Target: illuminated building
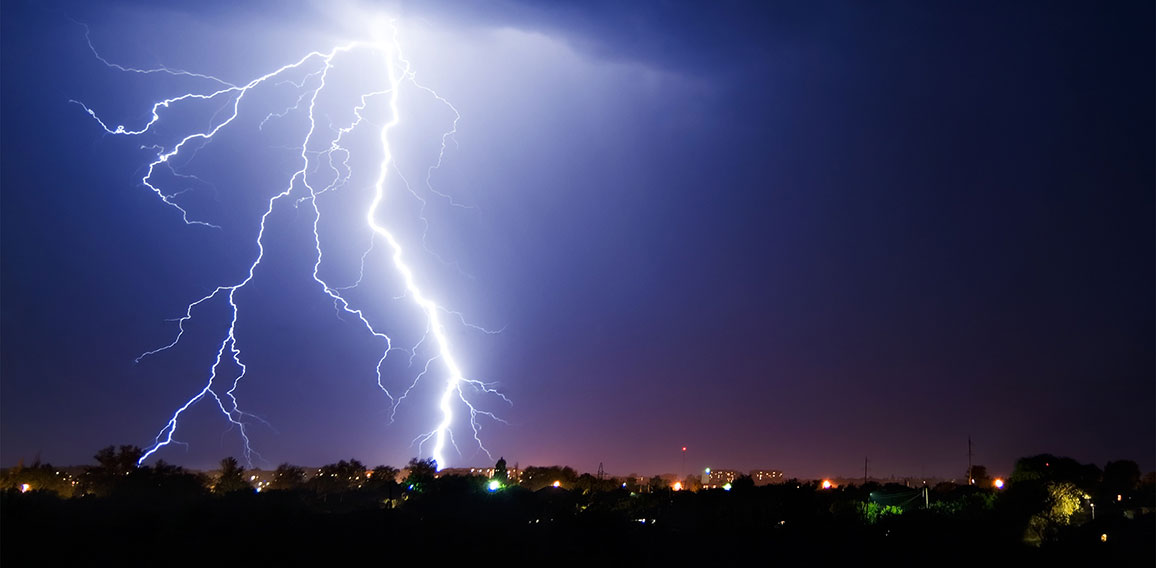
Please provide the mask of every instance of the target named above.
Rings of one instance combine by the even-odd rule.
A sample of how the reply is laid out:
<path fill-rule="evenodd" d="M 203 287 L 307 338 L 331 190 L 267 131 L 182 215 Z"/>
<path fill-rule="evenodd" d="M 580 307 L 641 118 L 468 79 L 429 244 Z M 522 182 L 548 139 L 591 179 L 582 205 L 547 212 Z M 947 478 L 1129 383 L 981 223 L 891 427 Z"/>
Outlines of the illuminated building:
<path fill-rule="evenodd" d="M 702 476 L 702 489 L 711 489 L 722 488 L 726 485 L 733 483 L 740 473 L 734 470 L 714 470 L 708 467 Z"/>
<path fill-rule="evenodd" d="M 752 470 L 749 474 L 756 486 L 760 486 L 772 484 L 782 483 L 785 479 L 782 471 L 774 470 Z"/>

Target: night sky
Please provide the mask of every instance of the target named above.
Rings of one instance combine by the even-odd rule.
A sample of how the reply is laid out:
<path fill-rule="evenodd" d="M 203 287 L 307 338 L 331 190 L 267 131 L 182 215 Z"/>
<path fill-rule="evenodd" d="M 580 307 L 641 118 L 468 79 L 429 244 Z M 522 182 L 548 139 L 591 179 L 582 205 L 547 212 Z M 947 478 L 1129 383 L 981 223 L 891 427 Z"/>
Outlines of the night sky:
<path fill-rule="evenodd" d="M 242 277 L 255 256 L 259 214 L 300 165 L 301 109 L 260 122 L 293 106 L 300 91 L 285 83 L 255 95 L 232 129 L 179 164 L 183 176 L 163 179 L 195 216 L 222 227 L 189 226 L 140 181 L 155 149 L 219 119 L 221 105 L 173 112 L 145 137 L 107 135 L 73 98 L 126 128 L 144 125 L 155 100 L 215 86 L 196 78 L 122 72 L 105 67 L 85 44 L 85 22 L 94 45 L 108 61 L 140 69 L 164 65 L 241 83 L 362 34 L 378 10 L 401 14 L 400 39 L 421 80 L 453 103 L 463 116 L 430 185 L 453 200 L 429 193 L 423 182 L 451 114 L 418 96 L 397 139 L 398 164 L 428 202 L 424 249 L 419 204 L 390 175 L 382 218 L 404 234 L 418 278 L 438 301 L 496 336 L 453 324 L 449 332 L 467 376 L 495 383 L 514 403 L 480 396 L 478 404 L 509 422 L 481 421 L 485 445 L 512 465 L 564 465 L 619 474 L 772 467 L 800 477 L 861 474 L 865 456 L 873 475 L 963 476 L 970 435 L 977 463 L 1007 474 L 1018 457 L 1048 452 L 1099 464 L 1125 458 L 1156 470 L 1156 70 L 1152 2 L 803 3 L 553 2 L 343 4 L 192 2 L 4 2 L 0 19 L 0 286 L 0 462 L 84 463 L 109 443 L 149 446 L 174 410 L 202 388 L 229 315 L 220 302 L 198 312 L 180 346 L 134 364 L 137 355 L 172 342 L 187 304 Z M 318 465 L 348 458 L 400 466 L 419 451 L 410 441 L 435 425 L 434 387 L 415 390 L 390 423 L 390 404 L 374 384 L 381 343 L 336 310 L 313 277 L 312 209 L 285 201 L 269 216 L 264 262 L 238 297 L 237 345 L 249 370 L 236 392 L 242 408 L 266 421 L 250 423 L 256 466 Z M 357 175 L 326 202 L 324 274 L 341 284 L 353 283 L 369 238 L 363 206 L 382 151 L 374 130 L 389 118 L 379 107 L 358 139 Z M 200 468 L 242 451 L 238 433 L 209 401 L 186 413 L 176 439 L 153 458 Z M 423 327 L 381 256 L 349 297 L 400 343 L 414 346 Z M 461 422 L 446 466 L 490 465 Z M 395 351 L 383 369 L 388 386 L 404 389 L 422 367 Z M 372 83 L 379 67 L 348 65 L 343 78 Z M 349 115 L 334 101 L 325 118 L 338 127 Z"/>

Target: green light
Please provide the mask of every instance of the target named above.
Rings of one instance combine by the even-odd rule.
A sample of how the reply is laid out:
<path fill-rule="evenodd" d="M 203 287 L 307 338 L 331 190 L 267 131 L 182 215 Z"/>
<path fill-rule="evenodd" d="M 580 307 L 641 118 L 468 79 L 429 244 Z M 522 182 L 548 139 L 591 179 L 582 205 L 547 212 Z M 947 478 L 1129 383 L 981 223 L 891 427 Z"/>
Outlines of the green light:
<path fill-rule="evenodd" d="M 491 480 L 488 484 L 488 488 L 491 492 L 499 490 L 502 487 L 500 482 L 497 480 Z"/>
<path fill-rule="evenodd" d="M 733 488 L 732 487 L 731 483 L 727 483 L 722 487 L 725 491 L 729 491 Z"/>

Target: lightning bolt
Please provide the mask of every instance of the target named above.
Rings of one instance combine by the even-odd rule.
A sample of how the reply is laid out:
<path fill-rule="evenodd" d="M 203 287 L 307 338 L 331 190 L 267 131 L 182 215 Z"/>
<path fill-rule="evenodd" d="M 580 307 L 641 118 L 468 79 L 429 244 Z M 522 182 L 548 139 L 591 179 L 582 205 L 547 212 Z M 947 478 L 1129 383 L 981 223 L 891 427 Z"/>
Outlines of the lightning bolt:
<path fill-rule="evenodd" d="M 447 323 L 489 333 L 497 333 L 469 323 L 460 313 L 447 309 L 425 293 L 398 237 L 379 221 L 392 173 L 421 204 L 420 220 L 428 232 L 427 200 L 411 187 L 395 160 L 390 135 L 402 120 L 402 91 L 432 98 L 453 113 L 452 126 L 443 132 L 436 162 L 426 168 L 425 189 L 459 207 L 449 196 L 432 188 L 431 176 L 443 164 L 448 142 L 454 139 L 462 115 L 454 105 L 431 88 L 419 82 L 411 63 L 403 54 L 396 25 L 391 20 L 389 40 L 355 41 L 324 51 L 312 51 L 297 60 L 240 85 L 213 76 L 163 67 L 140 69 L 112 63 L 99 54 L 85 25 L 85 38 L 96 59 L 111 69 L 129 73 L 174 75 L 201 80 L 214 86 L 161 100 L 152 105 L 149 120 L 137 127 L 112 126 L 87 104 L 74 100 L 107 134 L 137 138 L 149 134 L 167 112 L 193 105 L 222 105 L 207 128 L 191 131 L 170 146 L 141 146 L 157 151 L 140 181 L 167 206 L 178 211 L 184 224 L 220 230 L 221 226 L 193 216 L 178 199 L 189 189 L 170 193 L 156 177 L 162 167 L 176 177 L 200 179 L 180 172 L 175 162 L 189 159 L 241 116 L 242 106 L 253 91 L 265 85 L 288 85 L 300 91 L 294 106 L 266 115 L 257 128 L 295 112 L 304 113 L 310 126 L 296 149 L 299 166 L 264 207 L 255 241 L 257 253 L 246 270 L 235 282 L 217 285 L 211 292 L 187 304 L 184 314 L 174 320 L 178 329 L 171 342 L 138 355 L 137 362 L 176 347 L 186 335 L 186 325 L 200 309 L 217 302 L 228 305 L 227 328 L 217 347 L 204 385 L 174 411 L 137 463 L 142 463 L 167 445 L 181 442 L 175 438 L 182 415 L 200 401 L 210 398 L 242 440 L 244 458 L 251 467 L 253 458 L 261 458 L 250 442 L 249 427 L 263 419 L 240 408 L 237 391 L 248 370 L 235 333 L 240 310 L 236 294 L 252 282 L 268 247 L 265 223 L 282 202 L 297 209 L 304 205 L 312 217 L 313 249 L 312 279 L 332 301 L 337 314 L 351 316 L 383 346 L 376 367 L 376 384 L 390 401 L 392 422 L 398 407 L 419 384 L 436 376 L 442 381 L 436 407 L 440 418 L 432 429 L 413 440 L 420 454 L 432 443 L 430 454 L 440 468 L 445 466 L 448 445 L 462 454 L 453 437 L 454 411 L 465 408 L 474 443 L 492 459 L 481 437 L 482 418 L 504 422 L 500 417 L 472 402 L 474 396 L 490 396 L 511 403 L 493 384 L 467 377 L 447 336 Z M 367 123 L 364 112 L 372 104 L 385 104 L 390 120 L 379 127 L 381 155 L 372 192 L 364 217 L 370 238 L 368 248 L 363 252 L 358 280 L 349 286 L 334 286 L 320 275 L 325 256 L 319 225 L 323 214 L 318 199 L 347 185 L 353 172 L 349 161 L 354 152 L 346 143 L 347 136 Z M 361 308 L 354 306 L 342 293 L 361 285 L 371 253 L 381 244 L 386 245 L 390 265 L 404 286 L 405 296 L 424 316 L 425 333 L 410 350 L 410 368 L 424 343 L 432 343 L 433 351 L 411 383 L 397 396 L 391 393 L 381 368 L 393 351 L 405 351 Z M 318 99 L 326 90 L 335 62 L 356 52 L 370 52 L 383 62 L 386 85 L 360 93 L 348 124 L 336 128 L 319 125 Z M 429 250 L 423 232 L 422 247 Z"/>

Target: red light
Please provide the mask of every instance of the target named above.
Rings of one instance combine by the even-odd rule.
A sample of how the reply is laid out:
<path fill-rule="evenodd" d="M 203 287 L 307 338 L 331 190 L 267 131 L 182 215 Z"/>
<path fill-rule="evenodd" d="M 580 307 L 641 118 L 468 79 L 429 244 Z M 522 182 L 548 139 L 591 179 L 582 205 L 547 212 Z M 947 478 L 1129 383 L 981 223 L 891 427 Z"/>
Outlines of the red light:
<path fill-rule="evenodd" d="M 687 451 L 687 447 L 683 446 L 685 447 L 682 447 L 682 451 L 684 452 Z"/>

